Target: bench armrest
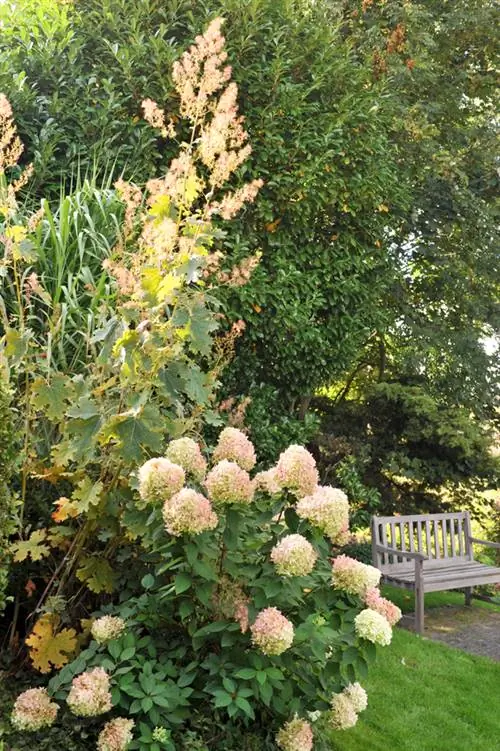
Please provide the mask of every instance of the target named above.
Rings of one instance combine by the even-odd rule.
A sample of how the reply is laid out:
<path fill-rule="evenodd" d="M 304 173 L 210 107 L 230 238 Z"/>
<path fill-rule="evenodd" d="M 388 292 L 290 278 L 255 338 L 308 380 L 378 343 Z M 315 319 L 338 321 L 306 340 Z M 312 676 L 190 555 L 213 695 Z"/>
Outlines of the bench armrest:
<path fill-rule="evenodd" d="M 393 548 L 376 544 L 375 547 L 376 552 L 380 552 L 388 554 L 392 554 L 404 558 L 425 561 L 423 560 L 428 560 L 428 557 L 421 553 L 408 551 L 403 551 Z"/>
<path fill-rule="evenodd" d="M 468 538 L 472 543 L 479 544 L 498 549 L 500 549 L 500 543 L 498 543 L 487 541 L 472 537 Z"/>

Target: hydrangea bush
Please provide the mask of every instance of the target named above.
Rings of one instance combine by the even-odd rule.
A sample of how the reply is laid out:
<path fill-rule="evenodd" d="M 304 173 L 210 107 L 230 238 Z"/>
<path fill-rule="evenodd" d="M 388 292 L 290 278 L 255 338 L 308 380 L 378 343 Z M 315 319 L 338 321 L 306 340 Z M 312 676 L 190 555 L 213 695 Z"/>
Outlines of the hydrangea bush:
<path fill-rule="evenodd" d="M 113 715 L 100 732 L 96 749 L 103 750 L 176 748 L 176 739 L 192 718 L 207 713 L 221 723 L 252 725 L 272 736 L 272 747 L 286 751 L 310 751 L 321 744 L 324 730 L 345 730 L 354 725 L 367 704 L 367 695 L 360 683 L 374 658 L 376 645 L 387 646 L 399 611 L 379 594 L 380 571 L 337 553 L 347 531 L 348 501 L 338 489 L 310 485 L 318 480 L 314 459 L 304 447 L 292 446 L 279 457 L 277 467 L 267 471 L 273 479 L 271 486 L 237 464 L 255 464 L 254 448 L 243 432 L 223 430 L 210 459 L 193 440 L 171 441 L 165 453 L 181 463 L 162 457 L 149 458 L 130 478 L 130 499 L 121 521 L 133 545 L 140 582 L 125 576 L 129 586 L 90 625 L 90 645 L 48 682 L 48 689 L 30 689 L 18 698 L 11 717 L 17 728 L 39 730 L 57 721 L 58 709 L 97 722 L 101 716 Z M 178 478 L 184 477 L 184 487 L 177 489 Z"/>

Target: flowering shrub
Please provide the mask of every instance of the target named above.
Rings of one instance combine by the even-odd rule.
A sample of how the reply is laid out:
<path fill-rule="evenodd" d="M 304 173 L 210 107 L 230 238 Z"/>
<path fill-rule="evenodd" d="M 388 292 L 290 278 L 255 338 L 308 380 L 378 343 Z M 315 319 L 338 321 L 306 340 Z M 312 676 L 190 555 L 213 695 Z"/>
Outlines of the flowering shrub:
<path fill-rule="evenodd" d="M 226 434 L 210 455 L 189 443 L 172 442 L 165 450 L 168 455 L 196 457 L 202 456 L 209 470 L 205 478 L 197 471 L 176 494 L 170 496 L 173 479 L 178 479 L 180 465 L 158 457 L 145 461 L 130 480 L 130 500 L 121 524 L 134 539 L 135 558 L 142 571 L 140 582 L 125 575 L 126 589 L 115 597 L 114 612 L 98 616 L 91 625 L 91 643 L 76 659 L 51 678 L 42 700 L 50 708 L 50 722 L 54 721 L 58 705 L 50 703 L 52 696 L 72 713 L 90 720 L 113 710 L 122 715 L 109 720 L 98 736 L 97 750 L 151 749 L 160 737 L 166 748 L 173 750 L 182 726 L 206 710 L 221 723 L 244 721 L 273 732 L 275 747 L 284 751 L 311 751 L 326 730 L 351 728 L 367 705 L 367 695 L 357 679 L 365 677 L 377 645 L 387 645 L 391 638 L 391 624 L 380 611 L 382 605 L 392 617 L 389 605 L 376 588 L 381 572 L 340 555 L 332 559 L 330 533 L 313 518 L 298 513 L 304 498 L 297 498 L 298 484 L 289 489 L 290 476 L 273 473 L 278 488 L 257 482 L 235 462 L 219 458 Z M 292 452 L 314 475 L 314 459 L 304 448 L 295 447 L 277 459 L 282 467 Z M 305 499 L 318 495 L 345 510 L 346 497 L 333 488 L 319 488 Z M 219 475 L 245 478 L 245 494 L 238 484 L 225 483 L 223 495 L 213 492 Z M 163 505 L 144 503 L 144 476 L 158 499 L 167 496 Z M 251 456 L 249 439 L 231 434 L 231 446 L 245 446 L 245 456 Z M 14 707 L 13 722 L 22 727 L 22 695 Z M 37 718 L 46 716 L 44 709 L 34 713 Z"/>
<path fill-rule="evenodd" d="M 117 186 L 125 211 L 123 230 L 103 272 L 115 300 L 88 339 L 88 355 L 78 375 L 53 368 L 49 350 L 63 345 L 52 325 L 59 309 L 31 268 L 31 224 L 19 217 L 16 196 L 20 180 L 6 189 L 3 274 L 19 291 L 17 313 L 7 320 L 2 353 L 16 386 L 16 404 L 22 417 L 21 518 L 29 511 L 30 486 L 48 483 L 55 498 L 51 524 L 32 530 L 23 527 L 12 547 L 16 561 L 27 563 L 45 585 L 33 602 L 33 611 L 41 614 L 26 641 L 33 666 L 46 674 L 55 670 L 44 693 L 24 693 L 12 711 L 14 726 L 38 730 L 55 722 L 58 701 L 62 718 L 81 718 L 100 750 L 174 751 L 189 724 L 227 726 L 249 724 L 285 749 L 309 748 L 320 733 L 315 722 L 331 717 L 333 696 L 366 674 L 377 644 L 390 641 L 390 626 L 382 614 L 364 605 L 367 591 L 378 584 L 378 571 L 331 561 L 333 547 L 347 535 L 348 501 L 341 491 L 321 486 L 314 458 L 303 446 L 290 445 L 272 468 L 253 477 L 256 454 L 248 436 L 234 427 L 223 430 L 213 452 L 183 434 L 197 435 L 205 422 L 218 424 L 213 402 L 224 346 L 214 338 L 217 322 L 210 288 L 219 283 L 243 283 L 259 259 L 249 259 L 228 275 L 219 273 L 221 224 L 257 195 L 261 180 L 242 185 L 235 173 L 251 153 L 224 49 L 220 18 L 215 20 L 176 65 L 173 73 L 181 114 L 190 133 L 164 175 L 149 181 L 145 192 L 121 181 Z M 144 118 L 166 138 L 183 129 L 149 98 L 143 101 Z M 15 131 L 9 125 L 11 150 L 6 150 L 7 168 L 18 153 Z M 354 714 L 361 701 L 343 694 Z"/>

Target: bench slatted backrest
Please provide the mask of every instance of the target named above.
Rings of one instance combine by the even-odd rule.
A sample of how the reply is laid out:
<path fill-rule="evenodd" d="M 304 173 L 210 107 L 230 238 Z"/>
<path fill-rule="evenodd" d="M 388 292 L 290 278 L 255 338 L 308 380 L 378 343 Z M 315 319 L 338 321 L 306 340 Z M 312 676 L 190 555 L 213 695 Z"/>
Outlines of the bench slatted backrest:
<path fill-rule="evenodd" d="M 436 565 L 449 563 L 451 558 L 455 562 L 473 560 L 473 553 L 470 540 L 471 532 L 469 512 L 377 517 L 372 517 L 372 539 L 373 565 L 388 573 L 397 569 L 413 567 L 414 562 L 403 555 L 406 551 L 423 553 Z M 401 555 L 382 553 L 375 550 L 375 544 L 391 547 L 401 551 Z"/>

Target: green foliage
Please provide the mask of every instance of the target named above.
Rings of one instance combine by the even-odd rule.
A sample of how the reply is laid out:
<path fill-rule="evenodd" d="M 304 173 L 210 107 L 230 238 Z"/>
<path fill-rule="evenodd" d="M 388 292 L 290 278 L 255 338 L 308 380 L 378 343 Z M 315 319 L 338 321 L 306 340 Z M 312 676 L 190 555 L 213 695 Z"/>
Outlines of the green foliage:
<path fill-rule="evenodd" d="M 424 511 L 438 510 L 444 504 L 465 508 L 478 492 L 496 485 L 499 469 L 498 458 L 491 454 L 492 431 L 472 417 L 468 409 L 457 407 L 453 408 L 441 403 L 420 386 L 383 382 L 371 387 L 362 401 L 348 400 L 337 404 L 322 399 L 318 403 L 324 411 L 323 430 L 326 436 L 331 435 L 343 445 L 343 451 L 358 453 L 366 459 L 359 465 L 363 484 L 377 489 L 380 495 L 382 508 L 385 512 Z M 322 450 L 323 471 L 327 472 L 333 456 Z M 367 514 L 375 510 L 368 496 L 365 501 Z"/>
<path fill-rule="evenodd" d="M 365 678 L 376 653 L 374 644 L 356 635 L 353 618 L 365 607 L 362 599 L 333 588 L 331 580 L 331 540 L 293 510 L 297 499 L 283 489 L 278 495 L 258 491 L 251 503 L 213 504 L 219 519 L 216 529 L 195 534 L 185 533 L 174 536 L 165 531 L 161 505 L 148 501 L 139 505 L 134 495 L 124 495 L 121 524 L 134 543 L 122 544 L 115 606 L 105 605 L 101 612 L 121 617 L 126 625 L 124 634 L 104 643 L 93 641 L 71 662 L 51 678 L 47 688 L 58 703 L 64 702 L 74 677 L 98 665 L 110 674 L 113 706 L 118 715 L 134 718 L 137 730 L 130 748 L 139 751 L 184 748 L 211 748 L 220 726 L 226 727 L 227 748 L 234 748 L 230 739 L 253 731 L 256 741 L 242 740 L 243 748 L 274 748 L 272 741 L 278 727 L 296 713 L 305 718 L 308 712 L 329 713 L 331 696 L 347 684 Z M 319 557 L 311 573 L 288 577 L 279 576 L 269 556 L 274 545 L 289 533 L 300 534 L 310 541 Z M 248 626 L 267 607 L 278 608 L 294 626 L 293 644 L 279 654 L 268 654 L 253 642 Z M 186 728 L 194 735 L 192 745 L 186 742 Z M 86 723 L 90 732 L 96 721 Z M 205 482 L 193 486 L 201 491 Z M 201 744 L 193 743 L 197 733 Z"/>
<path fill-rule="evenodd" d="M 22 288 L 34 292 L 29 301 L 29 324 L 32 334 L 43 347 L 48 329 L 50 338 L 46 354 L 48 368 L 79 372 L 84 365 L 95 330 L 102 324 L 103 311 L 113 300 L 114 292 L 108 275 L 102 268 L 103 261 L 108 258 L 120 234 L 123 217 L 123 205 L 114 190 L 85 182 L 70 195 L 61 196 L 57 206 L 51 206 L 45 199 L 41 201 L 40 217 L 29 236 L 24 240 L 22 250 L 24 265 L 18 281 Z M 2 263 L 2 294 L 7 314 L 12 322 L 20 321 L 23 314 L 14 278 L 8 272 L 6 258 Z M 49 395 L 57 417 L 59 406 L 56 401 L 56 381 L 52 381 Z M 64 384 L 59 380 L 59 388 L 64 390 Z"/>
<path fill-rule="evenodd" d="M 14 426 L 12 396 L 9 386 L 2 373 L 0 380 L 0 613 L 4 610 L 6 603 L 5 594 L 8 581 L 11 557 L 10 552 L 9 539 L 15 532 L 17 528 L 16 509 L 16 499 L 10 489 L 10 483 L 15 467 L 15 461 L 17 450 L 17 438 Z"/>

